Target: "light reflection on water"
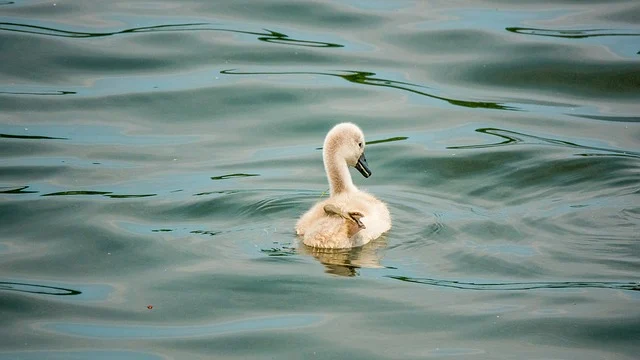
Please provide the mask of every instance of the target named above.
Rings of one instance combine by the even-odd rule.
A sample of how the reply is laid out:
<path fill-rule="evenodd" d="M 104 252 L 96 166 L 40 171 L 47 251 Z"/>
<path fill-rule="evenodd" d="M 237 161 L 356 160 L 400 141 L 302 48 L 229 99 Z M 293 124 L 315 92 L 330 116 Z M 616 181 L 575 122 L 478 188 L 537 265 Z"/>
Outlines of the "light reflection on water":
<path fill-rule="evenodd" d="M 107 360 L 116 358 L 120 359 L 151 360 L 163 359 L 167 358 L 159 354 L 147 353 L 131 351 L 104 350 L 96 349 L 97 350 L 77 351 L 30 351 L 8 352 L 0 352 L 0 357 L 3 357 L 7 359 L 18 359 L 22 360 L 39 359 L 45 358 L 53 360 L 69 360 L 94 359 L 99 360 L 103 359 Z"/>
<path fill-rule="evenodd" d="M 322 316 L 314 314 L 299 314 L 294 315 L 248 319 L 216 324 L 184 326 L 164 326 L 156 325 L 152 326 L 114 325 L 77 324 L 69 323 L 46 323 L 41 325 L 43 329 L 67 335 L 104 339 L 163 339 L 172 338 L 195 337 L 225 336 L 235 333 L 269 331 L 281 329 L 296 329 L 316 325 L 324 320 Z"/>

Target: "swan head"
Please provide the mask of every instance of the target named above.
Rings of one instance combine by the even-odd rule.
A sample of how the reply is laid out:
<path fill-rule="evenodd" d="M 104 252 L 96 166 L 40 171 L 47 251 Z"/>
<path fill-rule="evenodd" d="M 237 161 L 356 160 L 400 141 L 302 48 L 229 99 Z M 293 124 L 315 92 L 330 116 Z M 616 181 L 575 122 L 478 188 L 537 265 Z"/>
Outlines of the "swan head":
<path fill-rule="evenodd" d="M 325 161 L 328 159 L 344 159 L 349 167 L 354 167 L 367 179 L 372 173 L 368 166 L 365 155 L 365 141 L 363 132 L 359 127 L 351 123 L 342 123 L 333 127 L 326 136 L 323 148 Z"/>

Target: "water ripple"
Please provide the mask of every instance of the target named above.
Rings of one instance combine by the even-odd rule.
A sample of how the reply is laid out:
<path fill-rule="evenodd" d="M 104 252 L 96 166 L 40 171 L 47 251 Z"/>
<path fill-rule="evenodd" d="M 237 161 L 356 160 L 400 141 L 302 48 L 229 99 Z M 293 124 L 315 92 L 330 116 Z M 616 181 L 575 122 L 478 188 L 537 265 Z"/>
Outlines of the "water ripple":
<path fill-rule="evenodd" d="M 177 1 L 170 0 L 57 2 L 0 0 L 0 124 L 0 273 L 14 275 L 0 279 L 0 358 L 72 358 L 201 357 L 246 358 L 258 354 L 273 358 L 319 357 L 334 358 L 415 358 L 472 355 L 495 359 L 514 352 L 535 358 L 633 358 L 637 352 L 640 289 L 638 226 L 640 219 L 640 142 L 637 0 L 558 2 L 542 8 L 532 1 L 479 3 L 400 1 Z M 395 226 L 386 236 L 360 248 L 336 251 L 304 247 L 294 234 L 295 221 L 315 202 L 329 195 L 319 150 L 328 128 L 343 120 L 358 123 L 366 133 L 374 177 L 364 180 L 354 173 L 354 183 L 387 203 Z"/>
<path fill-rule="evenodd" d="M 259 174 L 239 173 L 233 173 L 235 174 L 230 174 L 218 176 L 211 177 L 211 180 L 223 180 L 232 178 L 245 177 L 251 177 L 260 176 Z"/>
<path fill-rule="evenodd" d="M 489 109 L 518 111 L 518 108 L 495 102 L 483 102 L 455 99 L 436 95 L 423 91 L 418 90 L 415 88 L 428 88 L 426 86 L 376 77 L 372 77 L 377 73 L 367 71 L 345 70 L 341 70 L 334 72 L 291 71 L 283 72 L 242 72 L 235 69 L 227 69 L 220 71 L 221 74 L 232 75 L 316 75 L 337 77 L 352 83 L 364 85 L 387 87 L 406 91 L 423 96 L 447 102 L 452 105 L 470 108 L 482 108 Z"/>
<path fill-rule="evenodd" d="M 18 135 L 12 134 L 0 133 L 0 138 L 20 139 L 33 140 L 69 140 L 69 138 L 59 137 L 42 136 L 30 135 Z"/>
<path fill-rule="evenodd" d="M 636 116 L 610 116 L 598 115 L 576 114 L 570 114 L 573 116 L 588 119 L 598 120 L 605 121 L 622 122 L 626 122 L 633 123 L 640 122 L 640 117 Z"/>
<path fill-rule="evenodd" d="M 545 29 L 541 28 L 511 27 L 507 27 L 506 30 L 510 32 L 527 35 L 531 35 L 566 38 L 583 38 L 609 36 L 640 36 L 640 33 L 629 30 L 619 29 L 620 30 L 610 29 L 596 29 L 574 30 Z"/>
<path fill-rule="evenodd" d="M 78 290 L 56 287 L 34 284 L 23 283 L 13 282 L 4 282 L 0 281 L 0 290 L 21 292 L 28 293 L 49 295 L 62 296 L 75 295 L 79 295 L 83 293 Z"/>
<path fill-rule="evenodd" d="M 388 275 L 387 277 L 397 280 L 414 283 L 442 287 L 447 287 L 468 290 L 499 290 L 503 291 L 522 290 L 553 289 L 599 288 L 621 290 L 640 291 L 640 283 L 628 282 L 597 282 L 581 281 L 573 282 L 569 281 L 565 282 L 507 282 L 487 283 L 465 282 L 461 281 L 401 276 L 396 276 Z"/>
<path fill-rule="evenodd" d="M 488 148 L 508 145 L 525 144 L 541 144 L 552 145 L 571 148 L 575 148 L 587 150 L 601 151 L 614 154 L 618 156 L 623 156 L 635 158 L 640 158 L 640 152 L 635 152 L 601 147 L 582 145 L 572 142 L 550 138 L 532 135 L 514 131 L 496 128 L 479 128 L 474 131 L 481 133 L 496 136 L 505 140 L 496 143 L 458 146 L 448 146 L 447 149 L 471 149 Z M 609 155 L 607 154 L 577 154 L 582 156 L 595 155 Z"/>
<path fill-rule="evenodd" d="M 51 90 L 49 91 L 0 91 L 0 94 L 15 95 L 41 95 L 48 96 L 73 95 L 78 93 L 74 91 L 55 90 Z"/>
<path fill-rule="evenodd" d="M 40 196 L 76 196 L 80 195 L 87 196 L 92 196 L 99 195 L 117 199 L 130 198 L 139 198 L 156 196 L 158 194 L 113 194 L 113 192 L 105 191 L 79 190 L 71 190 L 67 191 L 63 191 L 59 192 L 47 193 Z"/>
<path fill-rule="evenodd" d="M 8 190 L 0 190 L 0 194 L 29 194 L 38 193 L 38 191 L 29 190 L 25 190 L 31 186 L 23 186 L 15 188 L 11 188 Z"/>
<path fill-rule="evenodd" d="M 285 45 L 291 45 L 307 47 L 316 47 L 337 48 L 344 47 L 344 45 L 334 43 L 299 39 L 292 38 L 283 33 L 270 30 L 264 29 L 265 32 L 256 32 L 221 28 L 207 27 L 211 23 L 196 23 L 170 24 L 138 27 L 115 31 L 107 32 L 89 32 L 65 30 L 49 27 L 25 24 L 6 22 L 0 22 L 0 30 L 40 35 L 73 38 L 95 38 L 136 33 L 165 32 L 198 31 L 212 31 L 229 32 L 241 34 L 256 35 L 257 39 L 264 42 Z"/>
<path fill-rule="evenodd" d="M 371 145 L 389 142 L 402 141 L 406 140 L 409 138 L 406 136 L 395 136 L 397 137 L 392 137 L 383 139 L 370 141 L 366 141 L 366 145 Z"/>

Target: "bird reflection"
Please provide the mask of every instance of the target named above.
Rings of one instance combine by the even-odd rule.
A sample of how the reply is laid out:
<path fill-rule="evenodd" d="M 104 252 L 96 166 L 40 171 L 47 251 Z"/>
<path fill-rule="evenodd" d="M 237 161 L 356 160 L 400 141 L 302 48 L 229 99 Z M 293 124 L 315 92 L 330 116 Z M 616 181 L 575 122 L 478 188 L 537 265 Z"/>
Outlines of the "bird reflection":
<path fill-rule="evenodd" d="M 325 266 L 326 273 L 341 276 L 353 277 L 359 275 L 358 269 L 363 268 L 384 268 L 380 265 L 381 255 L 381 250 L 387 247 L 387 239 L 383 236 L 366 244 L 361 247 L 345 249 L 327 249 L 310 247 L 300 243 L 298 250 L 300 253 L 312 256 Z"/>

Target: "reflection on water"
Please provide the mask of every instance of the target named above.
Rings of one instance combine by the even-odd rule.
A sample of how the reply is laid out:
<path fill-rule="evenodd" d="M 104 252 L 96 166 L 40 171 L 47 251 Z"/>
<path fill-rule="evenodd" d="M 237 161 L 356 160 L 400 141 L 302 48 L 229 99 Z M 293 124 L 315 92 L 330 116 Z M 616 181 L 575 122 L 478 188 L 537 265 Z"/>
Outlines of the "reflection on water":
<path fill-rule="evenodd" d="M 69 140 L 68 138 L 58 137 L 45 136 L 29 135 L 24 135 L 4 134 L 0 134 L 0 138 L 18 139 L 33 140 Z"/>
<path fill-rule="evenodd" d="M 239 177 L 246 177 L 261 176 L 258 174 L 253 174 L 239 173 L 235 173 L 233 174 L 229 174 L 218 176 L 211 177 L 212 180 L 224 180 Z"/>
<path fill-rule="evenodd" d="M 49 91 L 33 91 L 29 92 L 25 91 L 0 91 L 0 94 L 17 95 L 42 95 L 47 96 L 54 95 L 52 96 L 65 95 L 73 95 L 78 93 L 74 91 L 51 90 Z"/>
<path fill-rule="evenodd" d="M 304 245 L 301 241 L 297 241 L 297 244 L 287 245 L 283 245 L 266 249 L 261 249 L 261 252 L 271 257 L 289 257 L 303 255 L 311 256 L 325 266 L 325 271 L 330 274 L 349 277 L 358 276 L 359 274 L 358 270 L 362 268 L 376 269 L 389 268 L 381 264 L 382 254 L 387 247 L 387 241 L 385 235 L 360 247 L 347 249 L 333 249 L 315 248 Z"/>
<path fill-rule="evenodd" d="M 335 275 L 351 277 L 359 275 L 358 269 L 363 268 L 377 269 L 385 267 L 380 264 L 383 249 L 387 247 L 387 241 L 385 235 L 358 248 L 344 249 L 326 249 L 309 247 L 300 242 L 298 249 L 300 253 L 312 256 L 325 266 L 327 273 Z"/>
<path fill-rule="evenodd" d="M 480 133 L 496 136 L 505 140 L 490 144 L 469 145 L 461 146 L 448 146 L 447 149 L 471 149 L 488 148 L 500 146 L 511 145 L 538 144 L 551 145 L 563 147 L 605 152 L 605 154 L 599 153 L 581 153 L 576 155 L 588 156 L 595 155 L 602 155 L 625 156 L 635 158 L 640 158 L 640 152 L 621 150 L 592 146 L 582 145 L 567 141 L 521 133 L 509 130 L 493 128 L 480 128 L 475 130 Z"/>
<path fill-rule="evenodd" d="M 91 301 L 103 301 L 109 298 L 114 293 L 114 287 L 103 284 L 75 284 L 73 288 L 66 284 L 55 284 L 47 285 L 43 283 L 20 281 L 0 281 L 0 293 L 6 291 L 3 296 L 12 293 L 22 295 L 39 295 L 58 297 L 62 297 L 66 301 L 78 301 L 82 302 Z M 40 298 L 45 299 L 46 297 Z"/>
<path fill-rule="evenodd" d="M 384 139 L 369 141 L 366 142 L 366 145 L 372 145 L 382 143 L 390 142 L 407 140 L 409 138 L 405 136 L 395 136 L 397 137 L 393 137 Z"/>
<path fill-rule="evenodd" d="M 282 33 L 265 29 L 265 32 L 255 32 L 221 28 L 210 27 L 210 23 L 200 23 L 170 24 L 131 28 L 112 32 L 88 32 L 72 31 L 34 25 L 4 22 L 0 22 L 0 31 L 4 31 L 51 36 L 75 38 L 91 38 L 140 33 L 194 31 L 216 31 L 237 33 L 241 34 L 256 35 L 258 40 L 265 42 L 287 45 L 295 45 L 297 46 L 339 48 L 344 46 L 339 44 L 291 38 L 287 35 Z"/>
<path fill-rule="evenodd" d="M 78 295 L 83 293 L 81 291 L 77 290 L 34 284 L 11 282 L 0 282 L 0 290 L 21 292 L 28 293 L 50 295 Z"/>
<path fill-rule="evenodd" d="M 364 85 L 377 86 L 392 88 L 410 92 L 419 95 L 439 100 L 445 101 L 452 105 L 470 108 L 481 108 L 503 110 L 518 110 L 518 108 L 493 102 L 482 102 L 453 99 L 418 90 L 415 88 L 427 88 L 426 86 L 393 80 L 374 77 L 375 73 L 371 72 L 361 71 L 343 70 L 335 73 L 325 72 L 242 72 L 235 69 L 220 70 L 220 74 L 231 75 L 318 75 L 336 77 L 340 78 L 352 83 Z"/>
<path fill-rule="evenodd" d="M 113 194 L 113 192 L 105 191 L 76 190 L 76 191 L 72 190 L 70 191 L 66 191 L 56 192 L 43 194 L 40 196 L 67 196 L 90 195 L 88 196 L 96 195 L 105 196 L 111 198 L 139 198 L 155 196 L 158 194 Z"/>
<path fill-rule="evenodd" d="M 29 188 L 29 186 L 21 186 L 23 187 L 13 188 L 12 188 L 8 190 L 0 190 L 0 193 L 3 194 L 29 194 L 38 193 L 38 191 L 27 190 L 25 190 Z"/>
<path fill-rule="evenodd" d="M 442 287 L 446 287 L 469 290 L 500 290 L 505 291 L 516 290 L 555 289 L 601 288 L 606 289 L 640 291 L 640 283 L 626 282 L 573 282 L 569 281 L 565 282 L 494 282 L 490 283 L 474 282 L 467 282 L 452 280 L 435 279 L 425 278 L 412 278 L 404 276 L 387 276 L 390 278 L 406 282 Z"/>
<path fill-rule="evenodd" d="M 529 28 L 521 27 L 507 27 L 506 30 L 515 33 L 529 35 L 544 36 L 566 38 L 583 38 L 609 36 L 640 36 L 640 32 L 632 30 L 626 30 L 622 29 L 618 30 L 612 29 L 595 29 L 575 30 L 567 29 L 563 30 L 553 29 Z"/>

